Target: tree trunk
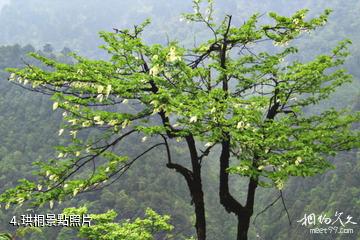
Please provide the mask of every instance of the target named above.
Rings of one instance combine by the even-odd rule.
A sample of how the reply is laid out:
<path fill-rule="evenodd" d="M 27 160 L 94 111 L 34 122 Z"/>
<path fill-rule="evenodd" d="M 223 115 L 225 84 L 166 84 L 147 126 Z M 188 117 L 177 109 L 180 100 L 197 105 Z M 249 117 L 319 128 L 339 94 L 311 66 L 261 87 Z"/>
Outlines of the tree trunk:
<path fill-rule="evenodd" d="M 179 164 L 172 163 L 170 157 L 168 162 L 167 167 L 171 169 L 175 169 L 178 172 L 184 177 L 186 181 L 191 195 L 192 203 L 194 204 L 196 221 L 195 219 L 195 226 L 198 240 L 206 240 L 206 222 L 205 211 L 204 194 L 202 189 L 201 170 L 201 164 L 199 158 L 197 154 L 195 142 L 193 136 L 187 136 L 186 139 L 188 146 L 190 154 L 191 159 L 192 171 L 185 167 Z"/>
<path fill-rule="evenodd" d="M 238 215 L 238 219 L 237 236 L 237 240 L 247 240 L 248 238 L 247 236 L 250 223 L 250 218 L 252 217 L 246 214 L 242 215 L 240 215 L 242 214 Z"/>
<path fill-rule="evenodd" d="M 202 188 L 201 179 L 197 181 L 194 180 L 194 193 L 192 193 L 195 210 L 195 214 L 196 218 L 195 226 L 198 240 L 205 240 L 206 238 L 206 227 L 205 210 L 205 206 L 204 201 Z"/>
<path fill-rule="evenodd" d="M 229 174 L 227 170 L 229 168 L 230 152 L 230 140 L 226 140 L 222 142 L 222 149 L 220 157 L 220 183 L 219 190 L 220 202 L 228 213 L 234 213 L 238 218 L 237 240 L 248 240 L 247 235 L 250 224 L 250 220 L 253 213 L 254 206 L 255 194 L 257 186 L 257 178 L 250 178 L 248 186 L 246 203 L 247 204 L 243 205 L 231 195 L 229 188 Z M 230 139 L 228 134 L 226 137 Z"/>
<path fill-rule="evenodd" d="M 167 168 L 174 169 L 182 175 L 183 175 L 187 183 L 195 210 L 195 218 L 196 216 L 195 225 L 198 240 L 206 240 L 206 226 L 205 209 L 204 196 L 202 188 L 201 171 L 191 171 L 181 165 L 173 163 L 167 163 Z"/>

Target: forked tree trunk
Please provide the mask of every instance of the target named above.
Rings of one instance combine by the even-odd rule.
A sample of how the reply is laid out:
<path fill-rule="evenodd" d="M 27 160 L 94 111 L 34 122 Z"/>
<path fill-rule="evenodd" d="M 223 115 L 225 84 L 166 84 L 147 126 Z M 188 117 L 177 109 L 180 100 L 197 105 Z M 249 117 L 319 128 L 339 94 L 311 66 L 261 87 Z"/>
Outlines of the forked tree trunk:
<path fill-rule="evenodd" d="M 188 146 L 190 154 L 191 159 L 192 171 L 183 166 L 179 164 L 172 163 L 171 161 L 167 164 L 167 168 L 174 169 L 182 175 L 185 179 L 187 183 L 195 210 L 195 226 L 198 240 L 206 240 L 206 225 L 205 210 L 204 195 L 202 187 L 201 174 L 201 165 L 199 161 L 199 158 L 197 154 L 195 142 L 193 136 L 187 136 L 186 139 Z"/>
<path fill-rule="evenodd" d="M 250 178 L 248 186 L 246 203 L 247 204 L 243 205 L 232 196 L 229 189 L 229 174 L 227 170 L 229 168 L 230 152 L 230 140 L 226 140 L 222 142 L 222 149 L 220 159 L 220 183 L 219 190 L 220 202 L 228 213 L 233 213 L 237 216 L 238 220 L 237 236 L 237 240 L 246 240 L 249 238 L 247 236 L 250 224 L 250 220 L 253 213 L 255 194 L 257 186 L 257 179 Z"/>

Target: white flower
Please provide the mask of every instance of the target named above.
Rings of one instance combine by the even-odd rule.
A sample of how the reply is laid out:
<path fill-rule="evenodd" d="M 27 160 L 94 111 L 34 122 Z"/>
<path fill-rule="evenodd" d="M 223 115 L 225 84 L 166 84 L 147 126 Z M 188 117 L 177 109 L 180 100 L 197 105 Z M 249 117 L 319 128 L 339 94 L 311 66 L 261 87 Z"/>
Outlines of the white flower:
<path fill-rule="evenodd" d="M 70 131 L 70 135 L 74 137 L 72 138 L 76 138 L 77 132 L 75 129 L 74 131 Z"/>
<path fill-rule="evenodd" d="M 77 71 L 77 75 L 78 74 L 82 75 L 83 74 L 83 70 L 82 69 L 78 69 Z"/>
<path fill-rule="evenodd" d="M 244 128 L 245 125 L 243 121 L 239 121 L 241 122 L 238 122 L 236 129 L 237 127 L 237 129 L 241 129 Z"/>
<path fill-rule="evenodd" d="M 9 81 L 14 81 L 16 77 L 16 74 L 15 73 L 11 73 L 9 79 Z"/>
<path fill-rule="evenodd" d="M 23 198 L 19 198 L 17 199 L 18 203 L 18 205 L 19 203 L 21 207 L 22 205 L 22 203 L 26 200 Z"/>
<path fill-rule="evenodd" d="M 79 190 L 78 188 L 75 188 L 73 192 L 73 196 L 76 196 L 78 194 Z"/>
<path fill-rule="evenodd" d="M 283 180 L 279 179 L 278 178 L 275 182 L 276 188 L 280 190 L 282 190 L 284 186 L 284 184 Z"/>
<path fill-rule="evenodd" d="M 55 180 L 56 179 L 56 175 L 54 174 L 55 175 L 50 175 L 49 178 L 49 180 Z"/>
<path fill-rule="evenodd" d="M 295 18 L 295 20 L 294 18 L 292 22 L 296 25 L 299 24 L 300 20 L 299 22 L 299 19 Z"/>
<path fill-rule="evenodd" d="M 152 67 L 149 72 L 150 75 L 155 76 L 159 74 L 160 70 L 159 65 L 156 65 Z"/>
<path fill-rule="evenodd" d="M 53 105 L 52 109 L 55 110 L 58 108 L 59 104 L 58 102 L 54 102 Z"/>
<path fill-rule="evenodd" d="M 103 100 L 104 95 L 102 94 L 98 94 L 100 95 L 96 95 L 98 96 L 96 97 L 99 101 L 100 102 L 104 101 Z"/>
<path fill-rule="evenodd" d="M 129 100 L 127 99 L 125 99 L 121 102 L 124 104 L 128 104 Z"/>
<path fill-rule="evenodd" d="M 172 78 L 172 75 L 170 74 L 172 73 L 166 72 L 164 74 L 166 78 L 170 78 L 168 79 Z"/>
<path fill-rule="evenodd" d="M 49 201 L 50 209 L 52 209 L 54 205 L 54 201 L 52 200 Z"/>
<path fill-rule="evenodd" d="M 97 91 L 99 94 L 103 92 L 104 88 L 104 86 L 100 85 L 97 86 Z"/>
<path fill-rule="evenodd" d="M 154 115 L 160 112 L 160 109 L 158 108 L 154 108 L 154 109 L 151 115 Z"/>
<path fill-rule="evenodd" d="M 77 123 L 77 119 L 71 119 L 67 121 L 73 125 L 75 125 Z"/>
<path fill-rule="evenodd" d="M 297 157 L 296 161 L 295 162 L 295 163 L 296 166 L 301 165 L 299 164 L 303 161 L 301 157 Z"/>
<path fill-rule="evenodd" d="M 204 145 L 205 147 L 209 147 L 213 145 L 213 143 L 211 142 L 209 142 Z"/>
<path fill-rule="evenodd" d="M 152 61 L 155 61 L 159 59 L 158 55 L 154 55 L 152 58 Z"/>
<path fill-rule="evenodd" d="M 102 125 L 106 122 L 102 121 L 98 121 L 94 123 L 97 125 Z"/>
<path fill-rule="evenodd" d="M 114 126 L 118 123 L 117 120 L 110 120 L 108 124 L 111 126 Z"/>
<path fill-rule="evenodd" d="M 105 93 L 106 99 L 108 97 L 112 89 L 112 86 L 111 85 L 107 85 Z"/>
<path fill-rule="evenodd" d="M 159 101 L 157 100 L 153 100 L 149 103 L 152 105 L 157 106 L 159 105 Z"/>
<path fill-rule="evenodd" d="M 197 122 L 198 119 L 197 116 L 192 116 L 190 119 L 190 123 L 195 122 Z"/>
<path fill-rule="evenodd" d="M 122 127 L 123 129 L 127 127 L 130 123 L 131 122 L 127 119 L 123 121 L 125 122 L 122 123 Z"/>
<path fill-rule="evenodd" d="M 65 129 L 60 129 L 58 133 L 59 137 L 60 136 L 63 134 L 64 130 Z"/>
<path fill-rule="evenodd" d="M 176 49 L 175 47 L 171 47 L 167 57 L 167 61 L 169 62 L 173 62 L 181 59 L 180 57 L 176 55 Z"/>
<path fill-rule="evenodd" d="M 82 127 L 89 127 L 91 124 L 91 122 L 89 121 L 85 121 L 82 123 Z"/>
<path fill-rule="evenodd" d="M 145 142 L 147 140 L 147 136 L 144 136 L 141 140 L 141 142 Z"/>

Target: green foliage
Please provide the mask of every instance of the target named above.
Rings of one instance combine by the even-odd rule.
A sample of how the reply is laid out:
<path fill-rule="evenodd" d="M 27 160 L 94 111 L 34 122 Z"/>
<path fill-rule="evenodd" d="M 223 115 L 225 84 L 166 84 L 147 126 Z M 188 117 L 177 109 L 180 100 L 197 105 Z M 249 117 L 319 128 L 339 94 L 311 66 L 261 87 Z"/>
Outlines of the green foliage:
<path fill-rule="evenodd" d="M 12 238 L 11 234 L 7 233 L 0 233 L 0 240 L 12 240 Z"/>
<path fill-rule="evenodd" d="M 134 240 L 150 240 L 155 239 L 156 234 L 163 232 L 170 232 L 174 227 L 168 223 L 170 216 L 161 216 L 152 210 L 148 208 L 145 213 L 145 219 L 137 218 L 133 221 L 125 220 L 119 223 L 113 222 L 117 215 L 115 211 L 110 210 L 102 214 L 89 214 L 91 221 L 91 226 L 85 226 L 79 227 L 78 232 L 79 237 L 90 239 L 117 240 L 115 239 Z M 80 208 L 70 208 L 64 209 L 64 214 L 69 215 L 73 214 L 80 215 L 87 214 L 87 207 L 82 207 Z"/>
<path fill-rule="evenodd" d="M 307 116 L 302 113 L 302 107 L 314 104 L 327 97 L 339 86 L 350 81 L 350 76 L 342 69 L 334 69 L 343 64 L 348 53 L 347 46 L 351 41 L 343 41 L 328 55 L 320 55 L 310 62 L 291 61 L 286 58 L 297 52 L 295 47 L 282 47 L 280 52 L 273 54 L 266 52 L 242 54 L 235 58 L 219 59 L 218 52 L 224 47 L 230 53 L 261 41 L 272 41 L 275 45 L 284 44 L 298 36 L 303 32 L 312 30 L 324 24 L 330 11 L 308 21 L 304 20 L 307 10 L 300 10 L 290 17 L 280 16 L 274 13 L 269 13 L 275 24 L 256 26 L 257 14 L 239 27 L 231 25 L 231 18 L 227 16 L 217 29 L 210 16 L 202 18 L 214 32 L 214 38 L 200 47 L 189 51 L 172 42 L 167 46 L 157 45 L 146 45 L 141 38 L 142 31 L 149 24 L 148 20 L 131 30 L 113 32 L 101 32 L 101 36 L 108 45 L 102 46 L 112 56 L 110 61 L 90 60 L 73 54 L 77 62 L 71 66 L 36 54 L 32 56 L 54 70 L 48 71 L 32 65 L 22 69 L 8 69 L 12 73 L 9 79 L 41 91 L 53 94 L 53 111 L 61 107 L 65 119 L 69 124 L 59 131 L 59 135 L 66 131 L 72 138 L 72 145 L 58 147 L 58 158 L 39 164 L 42 170 L 38 173 L 44 177 L 37 187 L 29 182 L 2 195 L 1 202 L 18 203 L 31 196 L 41 204 L 54 199 L 61 200 L 66 196 L 98 187 L 127 168 L 129 161 L 127 156 L 119 156 L 109 148 L 134 132 L 142 133 L 145 137 L 160 134 L 167 134 L 180 139 L 191 133 L 211 148 L 229 136 L 235 157 L 241 162 L 230 168 L 230 172 L 245 176 L 261 178 L 261 186 L 274 186 L 281 189 L 288 176 L 310 176 L 323 172 L 331 166 L 324 157 L 339 150 L 350 149 L 358 145 L 359 134 L 350 130 L 351 124 L 359 119 L 359 114 L 351 114 L 330 110 L 319 115 Z M 95 158 L 103 158 L 103 163 L 85 179 L 83 175 L 77 179 L 72 177 Z M 83 140 L 77 134 L 90 128 L 98 128 L 102 136 L 95 141 Z M 197 21 L 202 14 L 198 12 L 186 15 L 188 19 Z M 123 111 L 108 110 L 104 107 L 122 105 Z M 192 61 L 186 59 L 184 54 L 201 54 Z M 236 86 L 230 89 L 217 87 L 222 82 Z M 163 120 L 161 124 L 153 118 L 155 113 Z M 199 2 L 195 0 L 196 10 L 200 9 Z M 42 190 L 43 184 L 48 190 Z M 111 140 L 110 144 L 103 143 Z"/>
<path fill-rule="evenodd" d="M 21 227 L 16 230 L 16 236 L 23 238 L 27 235 L 30 234 L 40 234 L 44 231 L 41 228 L 37 227 Z"/>
<path fill-rule="evenodd" d="M 101 36 L 107 43 L 104 47 L 112 56 L 110 61 L 91 60 L 75 55 L 77 62 L 72 66 L 35 54 L 31 55 L 53 69 L 49 71 L 32 65 L 22 70 L 16 69 L 9 70 L 14 74 L 9 79 L 39 91 L 53 94 L 53 110 L 62 109 L 67 124 L 59 130 L 59 134 L 67 133 L 72 144 L 56 148 L 59 156 L 46 163 L 39 161 L 41 181 L 36 183 L 28 181 L 2 195 L 0 199 L 6 204 L 17 204 L 28 199 L 34 199 L 36 204 L 43 204 L 55 200 L 62 200 L 67 196 L 75 196 L 79 193 L 101 188 L 132 166 L 133 160 L 127 156 L 119 156 L 107 143 L 113 146 L 123 140 L 122 135 L 138 132 L 144 142 L 152 136 L 169 133 L 180 141 L 191 132 L 196 137 L 203 149 L 211 149 L 230 136 L 234 163 L 228 171 L 232 173 L 259 179 L 259 184 L 265 187 L 275 187 L 282 189 L 289 176 L 311 176 L 328 170 L 331 166 L 327 159 L 337 151 L 350 149 L 359 145 L 359 133 L 352 130 L 351 125 L 359 120 L 359 114 L 331 109 L 320 114 L 304 114 L 304 108 L 325 99 L 340 86 L 350 81 L 350 75 L 339 69 L 348 54 L 347 48 L 349 41 L 342 42 L 328 55 L 323 54 L 308 62 L 292 61 L 298 50 L 293 47 L 285 47 L 287 43 L 305 32 L 313 30 L 326 22 L 329 11 L 316 18 L 305 22 L 305 9 L 288 18 L 271 12 L 270 16 L 274 24 L 258 25 L 258 15 L 253 16 L 241 26 L 226 26 L 231 19 L 227 17 L 220 25 L 216 25 L 210 15 L 202 15 L 198 12 L 184 16 L 190 20 L 202 22 L 214 30 L 214 37 L 189 51 L 173 41 L 166 46 L 145 44 L 140 34 L 147 23 L 132 30 L 126 30 L 115 33 L 102 32 Z M 227 47 L 229 53 L 224 66 L 220 61 L 218 52 L 225 40 L 230 43 Z M 277 47 L 272 51 L 264 52 L 256 50 L 263 40 L 271 42 Z M 97 139 L 84 138 L 89 128 L 97 130 Z M 94 173 L 83 167 L 91 164 L 96 157 L 98 166 Z M 220 87 L 225 78 L 231 87 L 226 91 Z M 195 55 L 200 58 L 188 60 L 188 55 Z M 234 55 L 240 48 L 242 55 Z M 159 116 L 166 124 L 154 116 Z M 274 118 L 268 113 L 275 113 Z"/>
<path fill-rule="evenodd" d="M 18 228 L 17 228 L 15 233 L 14 236 L 9 233 L 0 233 L 0 240 L 11 240 L 17 238 L 23 238 L 31 236 L 34 234 L 36 236 L 41 236 L 41 235 L 43 232 L 44 231 L 40 228 L 36 227 L 20 227 Z M 39 235 L 37 235 L 38 233 Z"/>

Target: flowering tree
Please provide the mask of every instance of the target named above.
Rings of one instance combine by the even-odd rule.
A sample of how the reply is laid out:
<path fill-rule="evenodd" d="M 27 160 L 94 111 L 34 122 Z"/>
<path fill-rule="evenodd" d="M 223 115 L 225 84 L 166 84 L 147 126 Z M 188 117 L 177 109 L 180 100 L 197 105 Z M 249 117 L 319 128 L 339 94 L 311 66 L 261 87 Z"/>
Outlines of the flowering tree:
<path fill-rule="evenodd" d="M 54 102 L 53 109 L 61 109 L 67 124 L 59 131 L 59 135 L 67 133 L 73 138 L 68 145 L 57 148 L 58 158 L 38 163 L 41 169 L 38 174 L 42 178 L 37 182 L 25 180 L 15 188 L 1 194 L 0 199 L 7 207 L 30 200 L 38 204 L 49 202 L 52 208 L 55 201 L 60 201 L 68 196 L 105 187 L 115 181 L 143 155 L 158 147 L 164 147 L 167 157 L 166 166 L 182 175 L 186 181 L 194 206 L 196 220 L 195 225 L 198 240 L 206 240 L 206 222 L 201 170 L 209 154 L 219 145 L 219 199 L 227 212 L 235 214 L 238 219 L 238 230 L 237 239 L 246 239 L 254 206 L 255 193 L 258 186 L 282 189 L 289 176 L 310 176 L 324 172 L 332 166 L 326 159 L 338 151 L 354 148 L 359 145 L 359 133 L 351 130 L 352 123 L 359 121 L 359 114 L 331 109 L 315 115 L 304 114 L 303 109 L 324 100 L 341 85 L 351 80 L 351 76 L 339 68 L 348 54 L 347 47 L 350 41 L 343 41 L 329 54 L 317 55 L 311 62 L 296 61 L 297 48 L 286 45 L 304 32 L 312 31 L 325 24 L 330 11 L 326 11 L 318 17 L 306 21 L 307 10 L 301 10 L 289 17 L 270 12 L 271 24 L 258 24 L 260 15 L 256 14 L 240 25 L 233 24 L 231 16 L 226 16 L 218 25 L 213 18 L 212 1 L 208 1 L 207 10 L 202 14 L 201 0 L 194 0 L 195 13 L 183 15 L 186 20 L 203 23 L 211 33 L 211 38 L 193 49 L 187 49 L 174 42 L 164 45 L 146 45 L 141 35 L 149 22 L 147 21 L 131 30 L 119 30 L 100 33 L 106 44 L 103 48 L 111 55 L 111 60 L 91 60 L 74 54 L 75 64 L 65 64 L 35 54 L 31 55 L 53 70 L 48 70 L 32 65 L 19 69 L 8 69 L 11 73 L 10 80 L 26 88 L 51 95 Z M 119 152 L 114 147 L 139 133 L 142 142 L 150 137 L 159 142 L 132 158 Z M 231 192 L 229 186 L 229 173 L 249 178 L 246 202 L 241 204 Z M 178 163 L 171 157 L 171 147 L 178 141 L 185 141 L 189 155 L 189 167 Z M 96 128 L 96 138 L 84 138 L 82 134 L 92 128 Z M 265 43 L 272 43 L 276 46 L 272 52 L 262 51 Z"/>

